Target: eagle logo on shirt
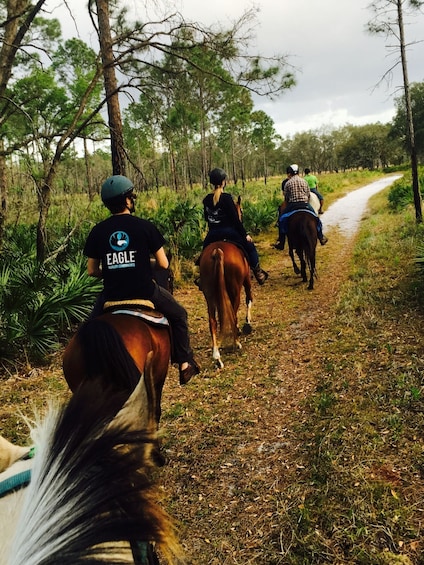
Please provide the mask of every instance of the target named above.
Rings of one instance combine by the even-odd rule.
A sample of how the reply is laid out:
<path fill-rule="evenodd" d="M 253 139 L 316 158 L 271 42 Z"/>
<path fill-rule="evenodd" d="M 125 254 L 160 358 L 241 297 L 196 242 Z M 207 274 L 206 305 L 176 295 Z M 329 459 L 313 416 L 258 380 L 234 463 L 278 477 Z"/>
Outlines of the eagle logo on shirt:
<path fill-rule="evenodd" d="M 129 237 L 127 233 L 122 231 L 117 231 L 112 233 L 109 239 L 109 243 L 112 249 L 116 251 L 120 251 L 125 250 L 128 246 L 130 241 Z"/>

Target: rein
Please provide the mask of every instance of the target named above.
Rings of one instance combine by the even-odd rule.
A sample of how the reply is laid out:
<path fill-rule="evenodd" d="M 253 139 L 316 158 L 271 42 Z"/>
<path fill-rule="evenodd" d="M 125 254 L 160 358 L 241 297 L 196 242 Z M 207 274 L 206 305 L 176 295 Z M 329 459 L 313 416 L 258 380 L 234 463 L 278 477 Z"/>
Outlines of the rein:
<path fill-rule="evenodd" d="M 27 486 L 29 484 L 31 477 L 31 469 L 30 468 L 21 471 L 0 481 L 0 498 L 5 496 L 14 491 L 16 491 Z M 14 463 L 28 461 L 34 457 L 35 452 L 35 448 L 31 447 L 26 455 Z"/>

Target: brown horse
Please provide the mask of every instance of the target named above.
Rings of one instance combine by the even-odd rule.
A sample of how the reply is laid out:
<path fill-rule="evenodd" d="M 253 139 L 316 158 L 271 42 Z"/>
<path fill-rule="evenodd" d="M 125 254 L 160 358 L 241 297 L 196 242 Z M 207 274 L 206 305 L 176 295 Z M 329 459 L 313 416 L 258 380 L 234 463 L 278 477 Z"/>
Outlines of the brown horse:
<path fill-rule="evenodd" d="M 65 349 L 63 357 L 63 369 L 65 378 L 72 392 L 76 391 L 83 381 L 100 377 L 106 389 L 126 392 L 129 396 L 136 386 L 141 374 L 145 374 L 146 386 L 153 417 L 158 428 L 161 412 L 161 396 L 169 365 L 171 354 L 171 339 L 168 321 L 158 312 L 154 310 L 154 305 L 149 301 L 135 299 L 116 303 L 105 303 L 105 314 L 82 324 Z M 173 293 L 173 274 L 171 268 L 166 269 L 158 267 L 155 260 L 151 259 L 153 277 L 159 285 Z"/>
<path fill-rule="evenodd" d="M 303 282 L 307 282 L 306 266 L 308 266 L 310 274 L 308 289 L 313 291 L 314 285 L 316 255 L 317 235 L 317 219 L 312 213 L 302 210 L 298 210 L 288 218 L 287 227 L 287 233 L 289 248 L 289 254 L 292 260 L 293 267 L 295 274 L 301 274 Z M 294 250 L 300 261 L 300 268 L 297 266 L 294 255 Z"/>
<path fill-rule="evenodd" d="M 220 339 L 230 338 L 234 348 L 242 348 L 239 339 L 240 331 L 238 326 L 237 315 L 240 303 L 242 286 L 244 287 L 247 307 L 246 322 L 243 328 L 244 333 L 251 333 L 251 313 L 252 297 L 250 273 L 250 267 L 243 251 L 235 244 L 228 241 L 219 241 L 210 244 L 204 249 L 200 258 L 200 285 L 207 303 L 210 331 L 212 339 L 212 349 L 213 357 L 218 368 L 224 367 L 220 354 L 217 333 L 219 321 L 219 335 Z"/>
<path fill-rule="evenodd" d="M 161 396 L 169 365 L 171 353 L 171 339 L 168 325 L 164 323 L 154 323 L 146 321 L 141 311 L 122 307 L 114 312 L 106 313 L 83 324 L 72 338 L 66 348 L 63 357 L 63 369 L 65 378 L 71 390 L 75 392 L 84 380 L 101 378 L 105 388 L 125 392 L 129 397 L 144 372 L 151 415 L 158 427 L 161 414 Z"/>

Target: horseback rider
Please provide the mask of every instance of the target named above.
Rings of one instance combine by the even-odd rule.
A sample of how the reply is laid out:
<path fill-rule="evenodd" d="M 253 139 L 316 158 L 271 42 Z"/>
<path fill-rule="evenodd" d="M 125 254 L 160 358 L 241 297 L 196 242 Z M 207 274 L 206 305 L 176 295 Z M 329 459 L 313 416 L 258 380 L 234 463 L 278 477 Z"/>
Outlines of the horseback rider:
<path fill-rule="evenodd" d="M 150 256 L 154 256 L 158 267 L 168 270 L 169 262 L 164 249 L 165 240 L 153 223 L 133 215 L 135 211 L 135 202 L 134 185 L 126 176 L 114 175 L 104 181 L 101 188 L 101 199 L 112 215 L 94 226 L 87 238 L 84 248 L 84 255 L 88 256 L 87 269 L 89 276 L 103 279 L 103 290 L 98 297 L 90 318 L 102 314 L 105 301 L 122 301 L 139 298 L 151 301 L 156 309 L 162 312 L 168 319 L 172 331 L 173 345 L 172 362 L 179 365 L 180 384 L 186 384 L 192 377 L 200 372 L 199 366 L 195 360 L 190 345 L 186 310 L 167 290 L 157 284 L 153 277 Z"/>
<path fill-rule="evenodd" d="M 214 190 L 203 199 L 204 217 L 208 225 L 208 232 L 203 243 L 204 248 L 211 243 L 222 240 L 226 240 L 231 241 L 241 246 L 247 255 L 250 267 L 259 285 L 263 285 L 268 278 L 268 273 L 261 268 L 259 262 L 259 257 L 256 248 L 250 235 L 246 232 L 231 194 L 224 192 L 227 181 L 227 174 L 223 169 L 215 168 L 209 174 L 210 182 Z"/>
<path fill-rule="evenodd" d="M 285 203 L 285 207 L 279 219 L 279 241 L 273 246 L 278 249 L 284 249 L 286 230 L 285 225 L 288 215 L 295 210 L 308 210 L 315 214 L 314 210 L 309 203 L 310 191 L 309 185 L 304 179 L 299 176 L 299 169 L 297 163 L 286 168 L 287 177 L 282 184 L 282 189 Z M 317 227 L 318 239 L 323 246 L 328 242 L 328 238 L 322 233 L 322 221 L 317 217 Z"/>
<path fill-rule="evenodd" d="M 311 192 L 313 192 L 317 197 L 319 201 L 320 207 L 317 213 L 321 214 L 324 212 L 323 208 L 324 202 L 324 198 L 322 194 L 318 190 L 318 180 L 316 176 L 311 173 L 309 168 L 305 168 L 304 173 L 305 171 L 304 179 L 308 184 Z"/>

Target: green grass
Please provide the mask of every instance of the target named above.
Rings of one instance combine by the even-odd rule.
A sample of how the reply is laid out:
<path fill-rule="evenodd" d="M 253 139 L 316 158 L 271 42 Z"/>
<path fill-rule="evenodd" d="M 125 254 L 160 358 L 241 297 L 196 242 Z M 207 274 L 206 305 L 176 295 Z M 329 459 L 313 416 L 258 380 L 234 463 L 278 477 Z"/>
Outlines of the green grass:
<path fill-rule="evenodd" d="M 417 354 L 415 336 L 420 335 L 423 322 L 422 299 L 415 294 L 416 278 L 413 263 L 417 227 L 410 223 L 408 211 L 395 217 L 388 211 L 383 193 L 372 199 L 372 215 L 363 225 L 355 250 L 349 280 L 345 285 L 325 350 L 321 383 L 309 401 L 310 417 L 305 428 L 299 432 L 299 440 L 304 444 L 304 459 L 308 472 L 302 485 L 304 493 L 295 513 L 288 515 L 294 540 L 287 563 L 294 564 L 333 562 L 370 564 L 423 563 L 415 548 L 419 548 L 421 516 L 419 508 L 424 497 L 422 442 L 424 435 L 424 413 L 422 372 L 424 368 L 423 358 Z"/>

